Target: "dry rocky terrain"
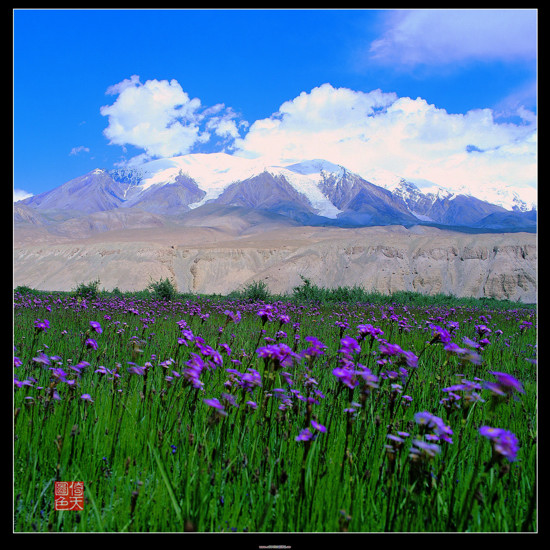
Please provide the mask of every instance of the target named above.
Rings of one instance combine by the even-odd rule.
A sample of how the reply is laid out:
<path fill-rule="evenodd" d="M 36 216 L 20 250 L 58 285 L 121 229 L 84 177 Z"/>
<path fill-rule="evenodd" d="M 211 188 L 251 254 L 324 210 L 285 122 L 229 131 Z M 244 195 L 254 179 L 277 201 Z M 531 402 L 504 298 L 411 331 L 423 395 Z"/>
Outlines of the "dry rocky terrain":
<path fill-rule="evenodd" d="M 79 284 L 99 279 L 101 288 L 128 291 L 144 289 L 150 282 L 170 277 L 181 292 L 226 294 L 255 280 L 263 280 L 272 293 L 285 293 L 301 283 L 300 275 L 321 287 L 358 286 L 383 293 L 405 290 L 430 294 L 443 293 L 459 296 L 492 297 L 532 303 L 536 301 L 537 250 L 536 233 L 488 233 L 470 234 L 417 225 L 409 229 L 402 226 L 347 228 L 302 226 L 289 221 L 263 219 L 260 215 L 247 216 L 232 208 L 196 217 L 190 216 L 176 223 L 152 214 L 105 212 L 44 226 L 31 220 L 18 220 L 14 228 L 14 287 L 22 285 L 44 290 L 71 290 Z"/>

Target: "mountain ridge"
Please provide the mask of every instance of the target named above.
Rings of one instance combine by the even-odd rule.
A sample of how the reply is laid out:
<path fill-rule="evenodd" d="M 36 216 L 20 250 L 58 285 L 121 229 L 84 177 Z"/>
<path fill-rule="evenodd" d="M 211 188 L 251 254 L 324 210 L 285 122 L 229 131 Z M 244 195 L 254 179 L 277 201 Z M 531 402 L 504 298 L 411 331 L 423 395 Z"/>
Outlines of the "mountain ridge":
<path fill-rule="evenodd" d="M 437 192 L 424 192 L 415 184 L 403 178 L 389 186 L 377 185 L 344 167 L 322 159 L 314 159 L 283 166 L 266 165 L 261 159 L 246 159 L 222 153 L 184 155 L 172 158 L 154 160 L 134 168 L 108 170 L 96 169 L 43 193 L 19 201 L 13 206 L 24 206 L 35 212 L 71 212 L 77 217 L 103 211 L 132 208 L 159 215 L 178 216 L 209 203 L 216 203 L 253 208 L 284 215 L 305 225 L 367 226 L 400 224 L 405 226 L 433 224 L 471 228 L 506 230 L 507 220 L 512 231 L 536 231 L 536 209 L 529 210 L 526 202 L 521 203 L 516 193 L 511 210 L 473 196 L 438 188 Z M 24 217 L 19 207 L 15 223 L 32 223 L 36 217 L 29 210 Z"/>

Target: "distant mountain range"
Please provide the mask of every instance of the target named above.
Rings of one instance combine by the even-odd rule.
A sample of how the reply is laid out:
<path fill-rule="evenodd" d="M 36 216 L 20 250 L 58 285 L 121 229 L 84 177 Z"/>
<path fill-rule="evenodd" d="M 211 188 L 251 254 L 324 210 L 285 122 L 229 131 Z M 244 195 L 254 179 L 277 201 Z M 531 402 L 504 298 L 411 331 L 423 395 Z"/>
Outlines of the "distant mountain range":
<path fill-rule="evenodd" d="M 17 202 L 14 206 L 14 223 L 33 224 L 48 224 L 110 211 L 142 212 L 150 216 L 184 217 L 193 211 L 195 216 L 207 205 L 221 205 L 238 207 L 284 218 L 302 225 L 350 227 L 385 225 L 429 225 L 485 231 L 536 231 L 536 207 L 515 193 L 498 192 L 493 203 L 466 193 L 455 193 L 440 187 L 431 192 L 423 192 L 416 184 L 397 177 L 388 183 L 375 184 L 342 166 L 320 159 L 306 161 L 286 166 L 266 166 L 261 159 L 247 159 L 221 153 L 207 154 L 193 154 L 151 161 L 134 169 L 96 170 L 65 183 L 54 189 Z"/>

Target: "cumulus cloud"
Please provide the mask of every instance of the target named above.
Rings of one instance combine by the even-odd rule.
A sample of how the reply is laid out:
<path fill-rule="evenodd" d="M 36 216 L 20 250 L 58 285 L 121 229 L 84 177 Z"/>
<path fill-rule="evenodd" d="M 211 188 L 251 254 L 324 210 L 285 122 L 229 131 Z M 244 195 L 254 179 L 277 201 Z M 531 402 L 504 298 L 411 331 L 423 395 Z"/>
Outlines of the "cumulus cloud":
<path fill-rule="evenodd" d="M 165 157 L 188 153 L 194 144 L 209 138 L 201 134 L 199 126 L 201 101 L 197 98 L 191 99 L 176 80 L 148 80 L 143 85 L 136 75 L 108 88 L 107 93 L 118 96 L 113 104 L 101 107 L 100 111 L 102 115 L 108 117 L 109 124 L 103 134 L 114 144 L 123 146 L 129 144 L 142 149 L 151 157 Z"/>
<path fill-rule="evenodd" d="M 378 90 L 367 93 L 355 91 L 345 88 L 334 88 L 328 83 L 313 89 L 310 93 L 302 92 L 298 97 L 282 104 L 278 111 L 269 118 L 254 122 L 243 139 L 237 139 L 235 144 L 237 151 L 248 156 L 261 156 L 274 159 L 282 163 L 312 158 L 324 158 L 320 154 L 332 158 L 351 158 L 355 149 L 364 145 L 370 138 L 365 132 L 366 128 L 364 121 L 387 108 L 398 97 L 393 93 L 384 93 Z"/>
<path fill-rule="evenodd" d="M 196 145 L 206 143 L 213 134 L 223 138 L 237 139 L 242 122 L 237 122 L 239 115 L 222 103 L 209 107 L 203 107 L 199 98 L 191 98 L 176 80 L 148 80 L 143 84 L 136 74 L 110 87 L 106 93 L 117 97 L 113 104 L 101 107 L 100 111 L 102 115 L 108 117 L 108 125 L 104 132 L 110 143 L 122 146 L 130 145 L 146 151 L 138 157 L 142 160 L 153 158 L 174 156 L 190 153 Z"/>
<path fill-rule="evenodd" d="M 224 138 L 235 139 L 240 136 L 238 128 L 240 124 L 236 120 L 239 116 L 230 108 L 226 108 L 224 104 L 219 104 L 205 111 L 204 115 L 209 117 L 206 123 L 206 130 L 214 132 L 215 135 Z"/>
<path fill-rule="evenodd" d="M 507 9 L 437 10 L 388 11 L 386 28 L 381 37 L 370 43 L 369 59 L 396 66 L 439 65 L 467 61 L 518 61 L 535 60 L 536 54 L 537 11 L 533 9 Z"/>
<path fill-rule="evenodd" d="M 418 182 L 425 181 L 451 188 L 497 185 L 536 186 L 536 118 L 533 113 L 523 110 L 521 124 L 498 123 L 491 109 L 471 110 L 464 114 L 452 114 L 427 102 L 421 98 L 398 97 L 394 94 L 375 90 L 367 93 L 325 84 L 284 103 L 271 117 L 253 123 L 245 137 L 235 140 L 236 154 L 251 157 L 262 156 L 274 163 L 284 164 L 305 159 L 322 158 L 340 164 L 372 180 L 376 173 L 388 172 Z"/>
<path fill-rule="evenodd" d="M 126 162 L 135 164 L 159 157 L 168 157 L 193 152 L 193 147 L 215 137 L 217 145 L 236 155 L 251 158 L 263 157 L 266 164 L 285 165 L 308 159 L 321 158 L 342 165 L 377 184 L 380 174 L 393 174 L 418 183 L 421 187 L 433 184 L 457 190 L 466 188 L 474 191 L 482 187 L 506 186 L 535 189 L 537 179 L 537 116 L 521 105 L 514 110 L 516 123 L 501 118 L 492 109 L 475 109 L 462 114 L 452 114 L 420 98 L 401 97 L 378 89 L 366 92 L 324 84 L 283 103 L 270 117 L 258 120 L 249 126 L 230 108 L 222 104 L 204 108 L 198 98 L 191 99 L 176 80 L 150 80 L 142 84 L 136 76 L 110 87 L 108 93 L 118 96 L 114 103 L 100 109 L 110 122 L 104 133 L 113 144 L 134 146 L 145 151 Z"/>

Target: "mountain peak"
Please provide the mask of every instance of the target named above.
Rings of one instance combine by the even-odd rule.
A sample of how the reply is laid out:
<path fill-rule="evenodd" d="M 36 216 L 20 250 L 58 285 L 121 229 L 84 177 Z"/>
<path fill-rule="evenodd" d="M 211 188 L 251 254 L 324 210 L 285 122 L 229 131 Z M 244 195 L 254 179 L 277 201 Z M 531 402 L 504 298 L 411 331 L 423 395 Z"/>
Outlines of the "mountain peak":
<path fill-rule="evenodd" d="M 483 221 L 485 217 L 508 210 L 513 216 L 529 209 L 517 193 L 496 193 L 488 188 L 473 195 L 466 188 L 452 191 L 439 186 L 425 187 L 425 182 L 418 184 L 384 170 L 370 170 L 368 179 L 326 159 L 311 159 L 283 166 L 268 165 L 263 158 L 252 159 L 221 153 L 199 153 L 149 161 L 136 166 L 106 170 L 97 168 L 56 188 L 20 202 L 34 209 L 92 212 L 134 207 L 157 214 L 179 215 L 212 203 L 260 208 L 268 212 L 284 213 L 304 224 L 325 224 L 347 226 L 429 223 L 486 228 L 491 219 Z"/>

